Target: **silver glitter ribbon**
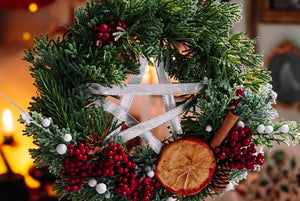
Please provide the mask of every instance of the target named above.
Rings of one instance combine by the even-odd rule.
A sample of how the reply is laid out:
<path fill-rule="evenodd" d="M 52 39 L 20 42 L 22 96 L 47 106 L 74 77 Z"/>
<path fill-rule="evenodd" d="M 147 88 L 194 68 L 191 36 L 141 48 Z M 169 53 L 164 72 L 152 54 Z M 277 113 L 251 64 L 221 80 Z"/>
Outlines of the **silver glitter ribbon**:
<path fill-rule="evenodd" d="M 196 103 L 196 99 L 194 98 L 176 107 L 174 96 L 174 94 L 198 94 L 204 84 L 200 83 L 181 83 L 171 84 L 168 75 L 164 69 L 163 63 L 156 62 L 156 70 L 158 78 L 160 84 L 140 84 L 149 64 L 145 58 L 141 57 L 140 60 L 140 74 L 136 75 L 132 75 L 127 85 L 122 87 L 117 86 L 105 87 L 97 83 L 92 83 L 89 88 L 92 94 L 103 95 L 123 95 L 119 105 L 113 103 L 106 99 L 100 99 L 94 102 L 95 104 L 104 108 L 104 110 L 112 114 L 117 122 L 120 123 L 124 122 L 129 128 L 123 131 L 117 129 L 104 138 L 107 142 L 112 136 L 119 135 L 124 143 L 138 136 L 144 141 L 157 153 L 159 153 L 163 145 L 150 131 L 151 130 L 169 121 L 172 136 L 176 141 L 177 137 L 177 134 L 181 134 L 182 130 L 180 122 L 179 115 L 185 112 Z M 133 116 L 128 113 L 128 111 L 132 103 L 133 99 L 136 95 L 162 95 L 164 102 L 166 112 L 156 117 L 141 123 L 136 120 Z"/>

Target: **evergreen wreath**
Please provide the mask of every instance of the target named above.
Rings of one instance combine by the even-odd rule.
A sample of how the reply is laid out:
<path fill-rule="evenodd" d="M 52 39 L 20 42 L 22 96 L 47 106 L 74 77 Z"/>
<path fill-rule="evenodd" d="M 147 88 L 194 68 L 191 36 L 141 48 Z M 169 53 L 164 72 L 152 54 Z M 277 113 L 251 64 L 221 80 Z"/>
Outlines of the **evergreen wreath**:
<path fill-rule="evenodd" d="M 73 200 L 87 200 L 91 201 L 104 200 L 203 200 L 207 197 L 222 193 L 229 184 L 234 184 L 245 178 L 248 171 L 258 169 L 264 162 L 264 154 L 258 150 L 258 146 L 272 148 L 274 143 L 298 142 L 297 126 L 295 122 L 272 122 L 278 113 L 271 107 L 276 101 L 276 94 L 269 83 L 271 79 L 268 71 L 263 69 L 259 54 L 254 53 L 253 45 L 256 41 L 246 38 L 243 33 L 229 34 L 233 24 L 240 20 L 240 5 L 221 1 L 217 0 L 206 1 L 184 0 L 100 0 L 87 3 L 85 8 L 75 9 L 75 21 L 62 38 L 56 40 L 43 36 L 35 39 L 35 46 L 26 51 L 24 59 L 32 64 L 30 68 L 39 94 L 30 103 L 30 113 L 23 112 L 20 121 L 26 125 L 26 135 L 33 137 L 36 148 L 29 150 L 38 167 L 48 166 L 50 172 L 57 177 L 55 188 L 59 197 L 67 197 Z M 94 103 L 99 99 L 103 100 L 107 95 L 91 93 L 91 86 L 99 86 L 109 89 L 116 87 L 126 89 L 124 82 L 129 75 L 139 75 L 142 56 L 150 63 L 154 57 L 157 65 L 163 64 L 164 70 L 171 77 L 179 81 L 179 87 L 185 84 L 202 82 L 202 88 L 176 105 L 182 105 L 192 100 L 180 123 L 182 133 L 172 133 L 172 137 L 163 141 L 162 152 L 154 151 L 150 146 L 136 147 L 130 153 L 118 132 L 123 123 L 114 120 L 114 116 L 103 107 Z M 223 133 L 222 138 L 216 137 L 218 132 Z"/>

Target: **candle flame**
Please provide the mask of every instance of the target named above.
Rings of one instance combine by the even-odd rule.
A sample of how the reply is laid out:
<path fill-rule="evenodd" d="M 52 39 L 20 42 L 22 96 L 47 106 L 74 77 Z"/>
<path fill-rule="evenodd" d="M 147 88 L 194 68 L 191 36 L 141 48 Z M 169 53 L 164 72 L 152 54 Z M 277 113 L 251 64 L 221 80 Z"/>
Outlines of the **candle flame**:
<path fill-rule="evenodd" d="M 13 117 L 11 111 L 9 109 L 5 109 L 3 113 L 2 120 L 4 126 L 4 130 L 7 132 L 11 132 L 13 129 Z"/>

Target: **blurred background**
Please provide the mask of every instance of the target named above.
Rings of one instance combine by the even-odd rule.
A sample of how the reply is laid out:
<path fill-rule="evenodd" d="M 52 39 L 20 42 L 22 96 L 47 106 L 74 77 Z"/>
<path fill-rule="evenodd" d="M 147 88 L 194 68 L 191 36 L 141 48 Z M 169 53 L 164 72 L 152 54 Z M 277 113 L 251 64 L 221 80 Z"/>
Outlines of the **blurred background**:
<path fill-rule="evenodd" d="M 265 55 L 261 58 L 265 63 L 265 68 L 269 68 L 272 72 L 274 89 L 278 94 L 278 101 L 275 107 L 279 113 L 279 119 L 300 121 L 300 0 L 230 0 L 242 4 L 242 20 L 234 26 L 231 33 L 244 32 L 250 38 L 257 38 L 256 51 Z M 29 70 L 30 64 L 22 60 L 25 50 L 33 45 L 33 39 L 37 36 L 49 34 L 51 38 L 63 35 L 66 27 L 72 24 L 74 8 L 85 6 L 85 0 L 0 0 L 0 91 L 22 108 L 26 110 L 32 97 L 36 92 Z M 31 139 L 22 135 L 23 126 L 16 122 L 22 112 L 0 95 L 0 200 L 9 201 L 9 199 L 1 196 L 12 187 L 17 185 L 22 198 L 12 199 L 18 201 L 50 200 L 54 193 L 50 190 L 53 180 L 46 170 L 38 170 L 34 168 L 33 162 L 27 150 L 32 147 Z M 300 201 L 299 184 L 297 179 L 299 174 L 298 160 L 296 156 L 299 149 L 298 145 L 291 147 L 275 147 L 279 154 L 272 156 L 275 152 L 269 155 L 271 159 L 262 170 L 267 172 L 263 183 L 260 176 L 254 175 L 235 190 L 225 194 L 226 195 L 218 200 L 236 200 L 240 201 L 247 200 L 268 200 L 273 195 L 271 200 Z M 132 109 L 135 116 L 142 121 L 157 114 L 151 109 L 145 113 L 139 113 L 144 104 L 150 104 L 150 108 L 156 108 L 160 113 L 163 109 L 161 100 L 154 97 L 146 100 L 138 97 L 136 101 L 136 107 Z M 151 83 L 155 82 L 155 73 L 150 69 L 145 76 L 144 82 Z M 165 129 L 158 129 L 155 133 L 165 132 Z M 281 181 L 287 182 L 285 187 Z M 250 191 L 249 185 L 254 186 Z M 257 197 L 249 197 L 250 194 Z M 277 190 L 275 184 L 279 186 Z M 294 186 L 289 188 L 289 184 Z M 291 166 L 292 161 L 295 165 Z M 272 170 L 270 174 L 270 166 Z"/>

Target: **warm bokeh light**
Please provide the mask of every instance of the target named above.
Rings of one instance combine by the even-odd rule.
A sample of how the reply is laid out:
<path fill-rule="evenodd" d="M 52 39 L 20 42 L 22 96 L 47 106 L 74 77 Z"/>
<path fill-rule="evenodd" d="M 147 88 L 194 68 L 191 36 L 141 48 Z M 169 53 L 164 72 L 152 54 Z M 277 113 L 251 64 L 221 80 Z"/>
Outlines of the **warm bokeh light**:
<path fill-rule="evenodd" d="M 38 8 L 38 5 L 35 3 L 30 3 L 28 9 L 29 11 L 33 13 L 36 12 L 37 12 Z"/>
<path fill-rule="evenodd" d="M 33 161 L 29 154 L 28 149 L 33 147 L 32 139 L 23 135 L 24 125 L 19 123 L 18 120 L 22 112 L 10 102 L 0 95 L 0 143 L 3 142 L 5 134 L 7 135 L 12 134 L 14 142 L 13 146 L 9 145 L 4 145 L 2 149 L 13 172 L 24 176 L 26 184 L 31 188 L 37 188 L 40 184 L 29 175 L 29 168 L 33 166 Z M 35 95 L 35 88 L 33 84 L 33 79 L 30 75 L 28 63 L 20 59 L 24 56 L 24 51 L 22 48 L 19 52 L 15 52 L 15 54 L 6 54 L 6 52 L 1 54 L 0 65 L 0 92 L 9 98 L 19 106 L 25 110 L 27 110 L 32 96 Z M 5 109 L 11 110 L 13 130 L 10 130 L 8 134 L 6 130 L 2 120 Z M 4 174 L 7 170 L 2 158 L 0 156 L 0 174 Z"/>
<path fill-rule="evenodd" d="M 31 38 L 31 34 L 28 32 L 23 32 L 22 37 L 24 41 L 29 41 Z"/>
<path fill-rule="evenodd" d="M 5 133 L 9 133 L 13 131 L 14 127 L 13 126 L 13 119 L 11 111 L 8 109 L 6 109 L 3 111 L 2 120 L 4 127 L 4 131 Z"/>

